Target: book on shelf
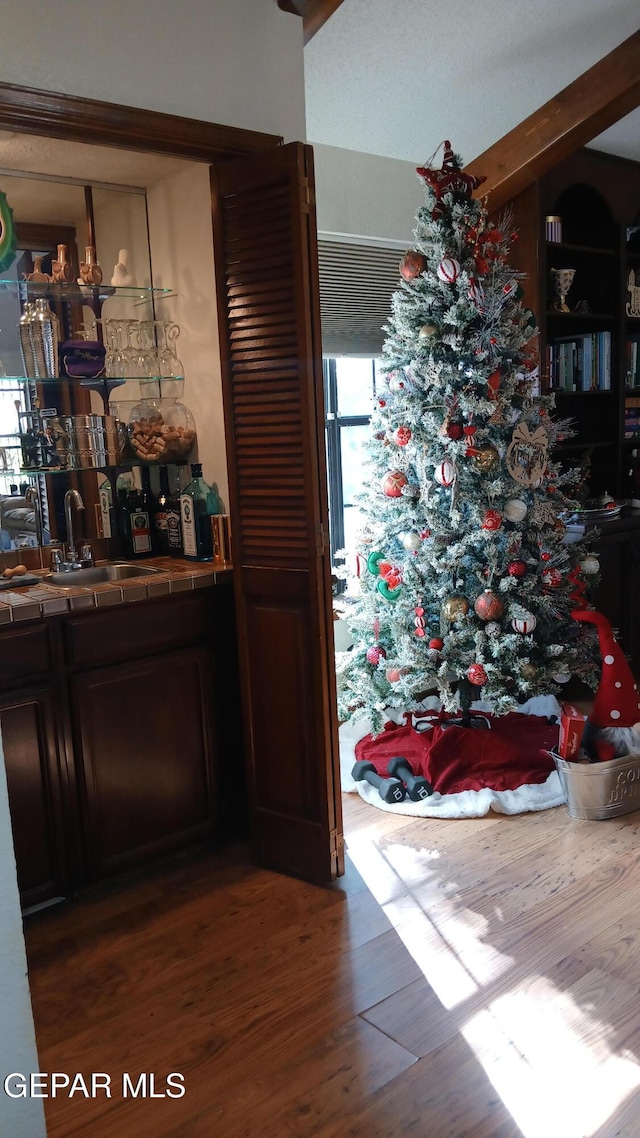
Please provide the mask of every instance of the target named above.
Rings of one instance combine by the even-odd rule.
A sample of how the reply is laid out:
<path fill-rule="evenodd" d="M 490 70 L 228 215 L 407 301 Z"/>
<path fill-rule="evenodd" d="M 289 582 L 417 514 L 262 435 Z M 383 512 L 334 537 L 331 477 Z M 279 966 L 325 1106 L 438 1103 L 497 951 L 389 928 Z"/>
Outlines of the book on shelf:
<path fill-rule="evenodd" d="M 575 392 L 606 391 L 611 390 L 611 332 L 607 330 L 575 337 L 556 338 L 547 347 L 547 363 L 551 389 Z"/>
<path fill-rule="evenodd" d="M 640 387 L 640 342 L 638 338 L 628 338 L 626 342 L 625 379 L 625 384 L 627 388 L 631 388 Z"/>

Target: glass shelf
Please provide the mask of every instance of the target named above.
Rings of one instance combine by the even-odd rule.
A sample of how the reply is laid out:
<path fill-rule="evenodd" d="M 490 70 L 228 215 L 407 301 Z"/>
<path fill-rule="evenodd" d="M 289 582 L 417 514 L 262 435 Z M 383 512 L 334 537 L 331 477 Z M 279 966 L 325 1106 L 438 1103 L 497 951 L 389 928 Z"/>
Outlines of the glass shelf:
<path fill-rule="evenodd" d="M 163 379 L 174 379 L 179 377 L 155 377 L 133 376 L 125 377 L 99 376 L 94 378 L 62 375 L 57 377 L 49 376 L 45 377 L 25 376 L 0 376 L 0 391 L 2 382 L 19 384 L 36 383 L 48 384 L 59 383 L 65 383 L 85 387 L 93 386 L 97 388 L 106 384 L 110 386 L 121 386 L 127 383 L 154 384 Z"/>
<path fill-rule="evenodd" d="M 555 250 L 582 253 L 586 253 L 591 256 L 596 255 L 601 255 L 610 257 L 614 257 L 618 255 L 617 250 L 606 247 L 598 246 L 591 246 L 573 243 L 546 241 L 547 251 L 551 252 Z"/>
<path fill-rule="evenodd" d="M 147 286 L 112 286 L 105 283 L 97 286 L 58 283 L 50 284 L 38 282 L 20 281 L 0 278 L 0 290 L 17 292 L 22 298 L 28 299 L 44 297 L 51 300 L 78 301 L 104 301 L 114 296 L 142 301 L 165 298 L 177 295 L 172 289 Z"/>

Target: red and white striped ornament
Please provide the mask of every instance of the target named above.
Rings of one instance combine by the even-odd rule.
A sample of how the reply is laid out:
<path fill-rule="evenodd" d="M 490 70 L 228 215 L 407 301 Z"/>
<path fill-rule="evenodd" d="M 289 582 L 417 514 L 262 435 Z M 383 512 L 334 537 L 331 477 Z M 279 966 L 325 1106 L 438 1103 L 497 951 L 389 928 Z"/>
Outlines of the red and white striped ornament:
<path fill-rule="evenodd" d="M 527 635 L 533 632 L 537 624 L 537 618 L 531 613 L 527 612 L 521 617 L 515 617 L 512 621 L 512 626 L 515 631 L 523 635 Z"/>
<path fill-rule="evenodd" d="M 468 290 L 468 297 L 481 313 L 484 309 L 484 290 L 480 284 L 473 278 L 470 282 Z"/>
<path fill-rule="evenodd" d="M 455 469 L 452 463 L 447 459 L 435 466 L 434 475 L 435 480 L 441 485 L 448 488 L 453 483 L 455 476 Z"/>
<path fill-rule="evenodd" d="M 460 263 L 454 258 L 444 257 L 437 266 L 437 275 L 439 279 L 445 283 L 453 284 L 457 279 L 460 272 Z"/>

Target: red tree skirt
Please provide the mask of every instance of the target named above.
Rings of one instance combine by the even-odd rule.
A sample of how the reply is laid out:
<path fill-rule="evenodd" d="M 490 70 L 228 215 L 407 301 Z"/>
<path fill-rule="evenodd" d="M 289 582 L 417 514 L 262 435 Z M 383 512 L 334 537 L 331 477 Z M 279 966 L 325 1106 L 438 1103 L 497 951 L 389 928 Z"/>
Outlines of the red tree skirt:
<path fill-rule="evenodd" d="M 560 805 L 564 797 L 550 752 L 558 743 L 558 724 L 549 724 L 547 716 L 560 713 L 554 697 L 539 697 L 523 707 L 523 712 L 497 716 L 482 711 L 482 718 L 489 727 L 443 726 L 451 718 L 437 708 L 421 713 L 394 714 L 377 738 L 362 733 L 367 721 L 361 721 L 360 733 L 350 739 L 347 724 L 340 728 L 344 790 L 356 790 L 371 804 L 400 813 L 448 816 L 452 817 L 479 816 L 491 809 L 505 813 L 517 813 Z M 422 774 L 434 788 L 434 796 L 417 804 L 408 799 L 399 804 L 387 805 L 380 799 L 376 789 L 365 783 L 354 783 L 349 772 L 357 759 L 371 762 L 379 774 L 386 776 L 388 761 L 396 755 L 406 758 L 415 774 Z"/>

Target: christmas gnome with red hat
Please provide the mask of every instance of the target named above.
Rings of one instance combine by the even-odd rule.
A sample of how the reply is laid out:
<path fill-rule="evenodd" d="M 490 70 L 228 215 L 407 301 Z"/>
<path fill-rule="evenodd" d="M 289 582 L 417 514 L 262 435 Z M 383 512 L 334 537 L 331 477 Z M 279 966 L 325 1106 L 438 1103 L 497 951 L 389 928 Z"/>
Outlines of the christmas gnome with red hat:
<path fill-rule="evenodd" d="M 636 753 L 640 754 L 640 693 L 632 672 L 620 646 L 616 641 L 610 624 L 604 615 L 595 610 L 581 610 L 572 612 L 573 619 L 594 624 L 597 629 L 602 660 L 602 672 L 592 709 L 587 719 L 582 739 L 582 747 L 592 761 L 601 761 Z"/>

